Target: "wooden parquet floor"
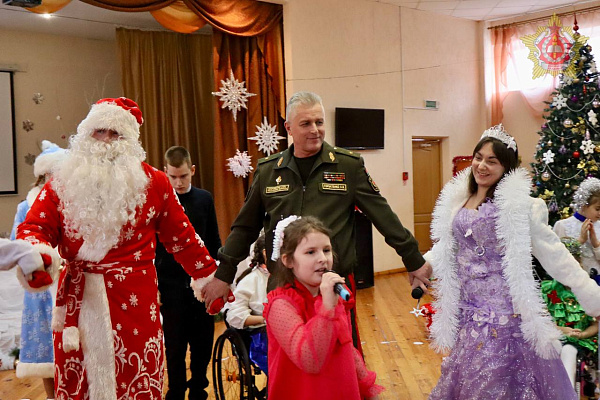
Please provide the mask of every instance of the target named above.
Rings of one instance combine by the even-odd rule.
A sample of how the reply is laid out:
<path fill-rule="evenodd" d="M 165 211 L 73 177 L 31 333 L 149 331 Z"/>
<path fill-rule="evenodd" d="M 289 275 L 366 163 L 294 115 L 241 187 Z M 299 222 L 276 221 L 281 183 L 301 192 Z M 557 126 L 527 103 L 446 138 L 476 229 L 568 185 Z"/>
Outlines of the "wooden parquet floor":
<path fill-rule="evenodd" d="M 395 400 L 404 399 L 417 400 L 426 399 L 430 391 L 434 386 L 440 374 L 441 356 L 433 352 L 428 345 L 424 317 L 417 318 L 410 312 L 417 303 L 411 297 L 406 273 L 376 276 L 376 287 L 358 290 L 357 302 L 359 325 L 367 366 L 378 374 L 378 383 L 386 387 L 386 391 L 380 396 L 380 400 Z M 14 370 L 0 371 L 0 400 L 18 400 L 22 399 L 39 400 L 46 399 L 42 379 L 26 379 L 20 380 L 15 377 Z M 217 323 L 215 339 L 224 329 L 224 323 Z M 215 399 L 211 387 L 211 399 Z M 422 304 L 429 300 L 424 297 Z"/>

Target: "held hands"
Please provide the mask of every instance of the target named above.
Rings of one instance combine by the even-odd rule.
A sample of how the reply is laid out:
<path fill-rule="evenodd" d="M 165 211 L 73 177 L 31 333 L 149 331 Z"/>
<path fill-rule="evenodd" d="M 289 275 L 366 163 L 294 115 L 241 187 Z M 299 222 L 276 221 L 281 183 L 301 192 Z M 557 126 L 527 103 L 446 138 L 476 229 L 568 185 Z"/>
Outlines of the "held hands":
<path fill-rule="evenodd" d="M 432 268 L 429 262 L 425 262 L 420 268 L 416 270 L 409 273 L 409 281 L 412 289 L 419 287 L 423 290 L 425 294 L 429 293 L 428 288 L 430 284 L 430 280 L 429 279 L 432 275 Z"/>
<path fill-rule="evenodd" d="M 31 277 L 28 276 L 28 282 L 31 287 L 35 289 L 52 284 L 52 279 L 50 275 L 46 272 L 45 267 L 52 265 L 52 257 L 46 254 L 40 254 L 43 261 L 43 265 L 42 265 L 36 270 L 31 274 Z"/>
<path fill-rule="evenodd" d="M 334 272 L 327 272 L 323 274 L 322 279 L 320 286 L 320 292 L 322 296 L 323 301 L 323 305 L 325 309 L 330 310 L 334 309 L 338 302 L 338 295 L 334 291 L 334 285 L 337 283 L 343 284 L 345 283 L 344 279 Z"/>
<path fill-rule="evenodd" d="M 211 310 L 219 305 L 218 303 L 213 306 L 213 302 L 219 300 L 222 309 L 222 307 L 230 295 L 230 289 L 229 284 L 217 278 L 213 278 L 211 281 L 206 284 L 202 290 L 202 296 L 204 300 L 207 310 Z"/>
<path fill-rule="evenodd" d="M 589 219 L 587 219 L 583 222 L 580 233 L 579 242 L 582 244 L 586 243 L 588 239 L 589 239 L 593 247 L 596 248 L 600 246 L 600 242 L 597 237 L 594 227 L 593 222 Z"/>

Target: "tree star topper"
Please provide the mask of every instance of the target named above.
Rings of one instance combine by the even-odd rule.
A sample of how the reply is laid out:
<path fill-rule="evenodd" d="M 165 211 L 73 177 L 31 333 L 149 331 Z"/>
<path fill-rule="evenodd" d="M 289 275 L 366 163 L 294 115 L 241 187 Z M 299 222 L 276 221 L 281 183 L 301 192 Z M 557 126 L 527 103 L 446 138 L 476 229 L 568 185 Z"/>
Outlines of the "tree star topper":
<path fill-rule="evenodd" d="M 256 126 L 257 130 L 255 137 L 251 137 L 248 139 L 257 141 L 257 144 L 259 148 L 259 151 L 263 151 L 268 156 L 272 153 L 276 152 L 279 144 L 279 140 L 285 138 L 278 135 L 278 131 L 275 131 L 276 127 L 269 124 L 265 115 L 263 122 L 260 126 Z"/>
<path fill-rule="evenodd" d="M 550 19 L 547 26 L 540 26 L 535 33 L 520 38 L 524 45 L 530 50 L 528 58 L 534 63 L 533 74 L 533 80 L 548 74 L 554 77 L 561 73 L 575 77 L 575 63 L 579 58 L 579 48 L 584 45 L 588 38 L 582 35 L 575 35 L 572 27 L 564 27 L 555 13 Z M 573 50 L 570 55 L 571 48 Z"/>
<path fill-rule="evenodd" d="M 235 79 L 232 69 L 230 72 L 230 77 L 226 80 L 221 80 L 220 92 L 212 92 L 212 95 L 219 96 L 219 100 L 224 102 L 220 108 L 228 108 L 233 114 L 234 121 L 237 121 L 237 113 L 242 107 L 247 109 L 246 104 L 248 97 L 255 96 L 256 94 L 248 92 L 246 88 L 244 87 L 245 81 L 240 82 Z"/>
<path fill-rule="evenodd" d="M 233 157 L 227 159 L 228 171 L 232 171 L 235 177 L 247 177 L 249 172 L 250 172 L 254 169 L 251 165 L 251 156 L 248 155 L 246 151 L 240 153 L 239 149 L 236 149 L 236 155 Z"/>

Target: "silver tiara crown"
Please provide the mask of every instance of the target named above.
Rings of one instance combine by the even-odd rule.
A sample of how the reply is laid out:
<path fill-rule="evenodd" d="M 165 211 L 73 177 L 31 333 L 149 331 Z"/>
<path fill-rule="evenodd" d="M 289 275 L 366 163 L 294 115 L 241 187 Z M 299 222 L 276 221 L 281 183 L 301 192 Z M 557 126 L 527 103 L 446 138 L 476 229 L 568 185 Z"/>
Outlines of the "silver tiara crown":
<path fill-rule="evenodd" d="M 480 139 L 480 140 L 486 137 L 489 137 L 497 139 L 504 143 L 509 149 L 513 149 L 513 151 L 517 152 L 517 147 L 515 139 L 506 132 L 503 127 L 502 123 L 501 123 L 486 130 L 485 130 Z"/>

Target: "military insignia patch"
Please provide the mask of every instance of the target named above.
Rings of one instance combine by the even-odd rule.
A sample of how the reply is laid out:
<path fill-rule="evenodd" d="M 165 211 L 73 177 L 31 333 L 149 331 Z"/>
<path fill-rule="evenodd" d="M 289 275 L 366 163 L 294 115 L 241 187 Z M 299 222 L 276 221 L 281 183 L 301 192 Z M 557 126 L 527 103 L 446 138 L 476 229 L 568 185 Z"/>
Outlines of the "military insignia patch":
<path fill-rule="evenodd" d="M 289 191 L 290 187 L 290 185 L 279 185 L 275 186 L 265 187 L 265 193 L 268 194 L 272 194 L 281 192 L 285 192 Z"/>
<path fill-rule="evenodd" d="M 280 157 L 277 163 L 278 168 L 280 165 L 281 167 L 281 165 L 283 161 L 283 157 Z"/>
<path fill-rule="evenodd" d="M 335 161 L 335 157 L 333 153 L 331 152 L 329 152 L 329 155 L 330 159 L 332 162 Z"/>
<path fill-rule="evenodd" d="M 326 182 L 344 182 L 345 180 L 345 173 L 343 172 L 323 172 L 323 180 Z"/>
<path fill-rule="evenodd" d="M 368 179 L 368 181 L 370 184 L 373 190 L 378 193 L 380 192 L 380 190 L 372 178 L 369 174 L 369 173 L 365 171 L 367 175 Z"/>
<path fill-rule="evenodd" d="M 276 182 L 278 186 L 279 185 L 282 179 L 281 176 L 279 176 L 276 178 Z"/>
<path fill-rule="evenodd" d="M 320 183 L 323 190 L 345 191 L 347 191 L 347 185 L 345 184 L 341 184 L 325 183 Z"/>

